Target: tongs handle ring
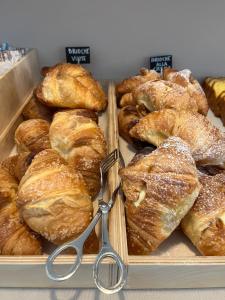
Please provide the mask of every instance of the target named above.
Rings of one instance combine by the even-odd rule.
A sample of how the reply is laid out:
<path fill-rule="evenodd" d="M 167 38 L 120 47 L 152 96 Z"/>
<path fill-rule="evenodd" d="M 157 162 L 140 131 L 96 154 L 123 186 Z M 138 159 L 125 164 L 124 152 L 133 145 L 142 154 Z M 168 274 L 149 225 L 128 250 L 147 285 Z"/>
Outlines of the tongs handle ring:
<path fill-rule="evenodd" d="M 83 244 L 80 248 L 80 244 L 78 247 L 74 242 L 72 243 L 67 243 L 58 248 L 48 257 L 46 265 L 46 271 L 47 275 L 51 280 L 58 281 L 63 281 L 70 278 L 72 276 L 73 276 L 79 267 L 81 263 L 83 252 Z M 75 252 L 76 258 L 72 266 L 63 274 L 62 275 L 57 273 L 53 270 L 54 264 L 55 259 L 65 250 L 69 248 L 71 249 L 71 248 L 75 249 L 76 253 Z"/>
<path fill-rule="evenodd" d="M 123 288 L 126 283 L 127 275 L 127 269 L 122 260 L 120 256 L 113 250 L 111 246 L 107 247 L 103 247 L 96 259 L 96 261 L 93 267 L 93 275 L 95 284 L 98 288 L 98 289 L 104 293 L 109 294 L 113 294 L 119 291 Z M 99 266 L 101 261 L 107 257 L 113 259 L 115 262 L 119 270 L 119 274 L 117 282 L 112 286 L 108 287 L 104 287 L 103 284 L 99 278 Z"/>
<path fill-rule="evenodd" d="M 102 202 L 104 203 L 100 204 L 100 208 L 102 211 L 102 247 L 96 259 L 95 263 L 93 267 L 93 275 L 94 281 L 98 289 L 107 294 L 112 294 L 117 292 L 122 289 L 125 284 L 126 284 L 126 280 L 127 276 L 126 267 L 118 253 L 113 249 L 110 243 L 108 233 L 108 214 L 111 207 L 106 203 Z M 99 278 L 99 266 L 101 261 L 107 257 L 113 259 L 113 260 L 116 264 L 119 270 L 119 275 L 118 280 L 116 284 L 108 288 L 104 287 L 100 279 Z M 114 193 L 114 198 L 116 195 L 116 193 Z"/>
<path fill-rule="evenodd" d="M 68 279 L 75 274 L 79 267 L 81 263 L 83 254 L 83 247 L 85 242 L 94 228 L 102 214 L 101 210 L 99 209 L 89 225 L 85 230 L 78 238 L 73 241 L 66 243 L 63 245 L 57 248 L 48 258 L 45 266 L 47 275 L 50 279 L 57 281 L 62 281 Z M 66 273 L 62 275 L 56 273 L 53 269 L 55 259 L 65 250 L 69 248 L 71 248 L 75 249 L 76 260 Z"/>

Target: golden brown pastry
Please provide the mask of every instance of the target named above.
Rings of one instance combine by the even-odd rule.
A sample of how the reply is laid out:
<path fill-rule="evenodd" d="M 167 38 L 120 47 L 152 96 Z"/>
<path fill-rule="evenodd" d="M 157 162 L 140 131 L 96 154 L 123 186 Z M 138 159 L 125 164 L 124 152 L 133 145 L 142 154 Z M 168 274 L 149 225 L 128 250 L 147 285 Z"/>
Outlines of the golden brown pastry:
<path fill-rule="evenodd" d="M 223 124 L 225 127 L 225 90 L 219 97 L 218 106 L 220 113 L 220 117 Z"/>
<path fill-rule="evenodd" d="M 6 171 L 10 173 L 11 176 L 16 177 L 15 174 L 15 169 L 18 159 L 18 155 L 15 155 L 8 157 L 2 161 L 1 160 L 0 167 L 1 168 L 2 168 L 6 170 Z"/>
<path fill-rule="evenodd" d="M 223 93 L 224 95 L 225 87 L 225 78 L 221 77 L 217 78 L 207 77 L 209 78 L 206 78 L 203 84 L 204 91 L 205 91 L 208 102 L 211 109 L 217 117 L 220 117 L 220 109 L 218 105 L 220 101 L 220 97 Z"/>
<path fill-rule="evenodd" d="M 159 146 L 168 136 L 178 136 L 188 143 L 191 149 L 194 158 L 198 165 L 216 165 L 225 168 L 225 135 L 217 128 L 204 116 L 198 113 L 194 113 L 189 111 L 178 111 L 170 109 L 165 109 L 150 114 L 140 119 L 139 123 L 134 126 L 129 132 L 132 137 L 148 142 L 154 145 Z"/>
<path fill-rule="evenodd" d="M 225 78 L 222 77 L 218 78 L 213 78 L 209 77 L 207 78 L 206 78 L 203 85 L 208 101 L 209 105 L 211 109 L 217 117 L 220 117 L 223 123 L 224 126 L 225 124 Z"/>
<path fill-rule="evenodd" d="M 134 100 L 139 104 L 143 104 L 150 111 L 157 111 L 166 108 L 173 108 L 179 110 L 184 110 L 197 111 L 198 107 L 195 99 L 190 97 L 186 89 L 179 85 L 175 83 L 169 81 L 161 80 L 157 80 L 155 81 L 150 81 L 143 84 L 133 91 L 133 96 Z"/>
<path fill-rule="evenodd" d="M 130 129 L 136 124 L 137 124 L 140 118 L 147 114 L 147 111 L 140 110 L 138 106 L 126 106 L 122 108 L 121 108 L 118 115 L 118 122 L 119 134 L 130 144 L 138 148 L 142 147 L 141 146 L 141 142 L 131 137 L 129 133 Z"/>
<path fill-rule="evenodd" d="M 126 199 L 125 205 L 126 209 L 126 214 L 129 254 L 148 254 L 155 250 L 175 229 L 191 207 L 198 195 L 200 188 L 197 174 L 197 170 L 189 148 L 186 143 L 176 137 L 171 137 L 164 142 L 158 149 L 149 154 L 140 154 L 136 156 L 126 168 L 120 170 L 120 174 L 122 181 L 122 186 Z"/>
<path fill-rule="evenodd" d="M 92 119 L 92 120 L 98 124 L 98 115 L 95 111 L 87 109 L 63 109 L 65 110 L 61 110 L 57 112 L 65 112 L 71 115 L 72 115 L 76 116 L 75 115 L 88 118 Z"/>
<path fill-rule="evenodd" d="M 141 68 L 140 73 L 140 75 L 134 76 L 131 77 L 120 82 L 116 87 L 116 91 L 118 95 L 122 95 L 128 93 L 130 93 L 139 86 L 144 83 L 148 81 L 157 80 L 155 79 L 160 79 L 160 74 L 158 73 L 154 70 L 149 70 L 145 68 Z"/>
<path fill-rule="evenodd" d="M 21 123 L 16 130 L 15 135 L 15 141 L 17 146 L 18 152 L 30 152 L 37 153 L 45 149 L 46 149 L 50 148 L 49 135 L 49 124 L 47 121 L 40 119 L 30 119 L 32 120 L 28 120 Z"/>
<path fill-rule="evenodd" d="M 25 120 L 32 119 L 43 119 L 47 121 L 51 121 L 53 114 L 53 113 L 48 107 L 44 105 L 38 100 L 37 100 L 35 96 L 33 96 L 28 103 L 24 108 L 22 114 Z"/>
<path fill-rule="evenodd" d="M 56 64 L 53 66 L 46 66 L 42 67 L 41 71 L 41 75 L 44 77 L 55 68 L 60 65 L 62 64 L 59 63 L 57 64 Z"/>
<path fill-rule="evenodd" d="M 120 100 L 119 105 L 120 107 L 131 106 L 129 105 L 135 106 L 136 104 L 136 103 L 133 98 L 132 93 L 127 93 L 123 95 Z"/>
<path fill-rule="evenodd" d="M 2 207 L 16 200 L 18 185 L 16 181 L 7 170 L 1 167 L 0 168 L 0 207 Z"/>
<path fill-rule="evenodd" d="M 5 169 L 14 177 L 19 181 L 21 180 L 21 179 L 24 175 L 28 167 L 31 163 L 33 158 L 34 158 L 34 153 L 28 152 L 21 152 L 21 153 L 7 158 L 1 162 L 1 166 Z"/>
<path fill-rule="evenodd" d="M 96 111 L 101 111 L 105 109 L 107 105 L 106 97 L 104 92 L 100 84 L 93 78 L 89 72 L 79 65 L 67 64 L 59 64 L 51 69 L 47 74 L 43 80 L 36 93 L 37 98 L 42 101 L 46 105 L 55 107 L 74 108 L 85 108 L 90 109 Z"/>
<path fill-rule="evenodd" d="M 163 78 L 170 81 L 175 83 L 185 88 L 189 94 L 191 98 L 194 98 L 197 104 L 198 108 L 198 112 L 204 115 L 207 115 L 208 111 L 208 105 L 206 97 L 204 92 L 201 86 L 198 81 L 194 78 L 190 70 L 186 69 L 180 71 L 174 70 L 176 69 L 165 68 L 163 74 Z"/>
<path fill-rule="evenodd" d="M 26 172 L 26 171 L 31 163 L 35 155 L 34 153 L 28 152 L 23 152 L 19 154 L 18 155 L 18 159 L 15 168 L 15 177 L 20 181 Z"/>
<path fill-rule="evenodd" d="M 184 232 L 203 255 L 212 256 L 216 255 L 225 256 L 225 173 L 221 173 L 214 176 L 210 176 L 204 175 L 200 176 L 200 181 L 202 185 L 202 188 L 198 197 L 194 205 L 182 221 L 182 228 Z"/>
<path fill-rule="evenodd" d="M 36 155 L 20 183 L 19 187 L 17 204 L 20 208 L 22 216 L 25 221 L 34 231 L 39 233 L 48 240 L 56 244 L 61 244 L 66 241 L 73 239 L 80 235 L 89 224 L 92 219 L 93 206 L 84 181 L 81 174 L 69 167 L 56 151 L 52 149 L 47 149 Z M 96 246 L 97 239 L 94 240 Z"/>
<path fill-rule="evenodd" d="M 41 247 L 40 243 L 36 238 L 30 231 L 26 225 L 21 222 L 18 209 L 17 209 L 15 200 L 16 200 L 18 186 L 14 178 L 4 169 L 0 167 L 0 254 L 5 255 L 35 255 L 41 254 Z"/>
<path fill-rule="evenodd" d="M 95 197 L 99 191 L 100 187 L 100 164 L 106 155 L 106 144 L 103 133 L 97 124 L 91 119 L 85 116 L 77 115 L 75 110 L 68 112 L 60 112 L 56 114 L 50 127 L 49 135 L 52 148 L 56 150 L 72 167 L 81 172 L 86 183 L 91 196 Z"/>

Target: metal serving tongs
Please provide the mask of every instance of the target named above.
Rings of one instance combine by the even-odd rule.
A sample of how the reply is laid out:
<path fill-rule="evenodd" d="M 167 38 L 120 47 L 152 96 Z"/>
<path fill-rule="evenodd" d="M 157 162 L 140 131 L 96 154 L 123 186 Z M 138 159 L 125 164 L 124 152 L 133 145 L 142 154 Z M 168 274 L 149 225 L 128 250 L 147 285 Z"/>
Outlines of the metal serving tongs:
<path fill-rule="evenodd" d="M 120 188 L 120 186 L 114 191 L 112 196 L 108 203 L 103 201 L 104 185 L 104 176 L 107 172 L 115 163 L 118 159 L 119 151 L 116 149 L 108 155 L 101 163 L 100 167 L 101 181 L 101 188 L 99 194 L 99 206 L 98 210 L 96 214 L 89 225 L 83 233 L 79 237 L 72 241 L 66 243 L 56 249 L 48 258 L 46 264 L 46 272 L 48 277 L 53 280 L 58 281 L 62 281 L 68 279 L 75 274 L 79 267 L 81 263 L 83 254 L 83 247 L 85 242 L 96 225 L 102 216 L 101 232 L 102 238 L 102 246 L 99 253 L 93 266 L 93 275 L 94 281 L 99 290 L 103 292 L 108 294 L 112 294 L 117 292 L 122 289 L 126 282 L 127 272 L 126 267 L 123 262 L 121 258 L 118 254 L 112 247 L 109 240 L 108 231 L 108 214 L 114 203 L 116 199 L 117 193 Z M 103 259 L 108 257 L 112 258 L 115 262 L 119 269 L 119 275 L 118 280 L 116 284 L 112 286 L 107 288 L 103 286 L 99 278 L 99 267 L 100 263 Z M 53 264 L 55 260 L 62 252 L 68 248 L 72 248 L 76 250 L 76 259 L 74 263 L 65 274 L 57 274 L 53 269 Z"/>

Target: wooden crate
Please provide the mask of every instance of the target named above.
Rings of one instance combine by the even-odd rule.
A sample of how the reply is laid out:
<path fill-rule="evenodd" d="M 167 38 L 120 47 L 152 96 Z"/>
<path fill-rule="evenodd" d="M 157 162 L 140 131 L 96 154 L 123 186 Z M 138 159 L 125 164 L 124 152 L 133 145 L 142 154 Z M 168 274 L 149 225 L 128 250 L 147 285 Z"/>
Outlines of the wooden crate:
<path fill-rule="evenodd" d="M 31 98 L 33 90 L 36 86 L 40 77 L 39 66 L 37 58 L 36 51 L 32 50 L 11 70 L 4 76 L 0 80 L 0 102 L 2 111 L 0 111 L 1 116 L 0 151 L 1 160 L 10 155 L 14 148 L 14 134 L 17 127 L 22 120 L 21 113 L 24 107 Z M 75 276 L 68 280 L 63 282 L 56 282 L 49 280 L 45 272 L 45 263 L 47 258 L 47 254 L 36 256 L 0 256 L 0 287 L 52 287 L 57 288 L 62 287 L 79 288 L 95 287 L 92 275 L 92 267 L 97 255 L 93 254 L 83 256 L 82 264 Z M 112 122 L 114 115 L 110 110 L 113 106 L 109 103 L 108 110 L 99 118 L 100 126 L 104 129 L 106 138 L 108 136 L 109 151 L 112 151 L 115 143 L 111 140 L 110 132 L 114 130 L 114 126 Z M 105 260 L 101 269 L 102 273 L 101 278 L 105 278 L 108 284 L 110 285 L 114 267 L 110 260 Z M 74 256 L 70 255 L 62 255 L 56 260 L 57 270 L 63 270 L 65 266 L 74 262 Z M 110 194 L 114 187 L 110 182 L 114 182 L 114 178 L 111 179 L 113 173 L 112 170 L 108 177 L 109 186 L 106 194 Z M 113 230 L 109 228 L 110 241 L 112 239 Z M 5 108 L 5 103 L 9 104 Z M 97 203 L 94 204 L 96 209 Z M 6 87 L 4 90 L 4 83 Z"/>
<path fill-rule="evenodd" d="M 111 221 L 117 222 L 111 228 L 114 230 L 113 235 L 114 244 L 120 248 L 120 252 L 128 266 L 128 280 L 125 288 L 130 289 L 165 288 L 192 288 L 215 287 L 225 287 L 225 256 L 215 257 L 207 257 L 202 256 L 186 237 L 177 229 L 152 255 L 144 256 L 138 256 L 128 255 L 126 239 L 125 214 L 123 200 L 118 196 L 116 207 L 111 214 Z M 128 163 L 135 154 L 124 140 L 118 136 L 118 124 L 116 116 L 114 120 L 115 123 L 114 134 L 117 135 L 114 139 L 118 144 L 114 146 L 119 146 L 126 163 Z M 115 90 L 115 86 L 112 82 L 109 87 L 109 95 L 112 99 L 109 101 L 115 106 L 111 110 L 117 113 Z M 209 112 L 208 118 L 218 127 L 225 131 L 220 119 L 214 117 L 213 112 Z M 118 175 L 115 175 L 118 182 Z"/>

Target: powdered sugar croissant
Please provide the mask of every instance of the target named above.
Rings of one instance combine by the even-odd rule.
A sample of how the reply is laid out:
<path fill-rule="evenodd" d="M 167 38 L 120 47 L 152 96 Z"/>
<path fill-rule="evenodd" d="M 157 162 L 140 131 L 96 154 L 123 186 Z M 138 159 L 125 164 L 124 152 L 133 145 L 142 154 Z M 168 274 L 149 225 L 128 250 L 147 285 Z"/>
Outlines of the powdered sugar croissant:
<path fill-rule="evenodd" d="M 214 176 L 200 175 L 200 181 L 202 185 L 202 188 L 198 197 L 195 203 L 192 208 L 184 218 L 182 221 L 182 228 L 184 232 L 203 255 L 207 255 L 210 256 L 214 255 L 218 255 L 225 256 L 225 187 L 225 173 L 221 173 Z"/>
<path fill-rule="evenodd" d="M 132 92 L 133 97 L 135 101 L 139 104 L 143 104 L 150 111 L 157 111 L 166 108 L 172 108 L 178 110 L 183 110 L 198 111 L 198 106 L 195 99 L 190 96 L 187 90 L 183 87 L 173 82 L 162 80 L 156 80 L 154 81 L 150 81 L 145 83 L 141 85 Z"/>
<path fill-rule="evenodd" d="M 192 206 L 199 193 L 200 187 L 198 179 L 196 167 L 189 148 L 187 144 L 178 138 L 172 137 L 167 140 L 156 150 L 149 154 L 140 154 L 136 156 L 126 168 L 120 170 L 120 174 L 122 181 L 122 186 L 126 199 L 125 205 L 126 209 L 127 228 L 129 252 L 131 254 L 148 254 L 155 250 L 175 229 Z"/>
<path fill-rule="evenodd" d="M 188 111 L 178 111 L 170 109 L 165 109 L 163 110 L 151 113 L 139 120 L 139 123 L 134 126 L 129 132 L 132 137 L 145 141 L 158 146 L 169 136 L 178 136 L 188 143 L 191 149 L 193 157 L 198 165 L 216 165 L 225 168 L 225 135 L 217 128 L 204 116 L 196 112 L 195 113 Z"/>
<path fill-rule="evenodd" d="M 165 68 L 163 71 L 163 78 L 170 81 L 175 83 L 185 88 L 189 94 L 191 98 L 195 99 L 196 102 L 198 107 L 198 112 L 204 115 L 207 115 L 208 111 L 208 103 L 204 92 L 201 86 L 198 81 L 194 78 L 190 70 L 186 69 L 179 71 L 169 68 Z"/>

